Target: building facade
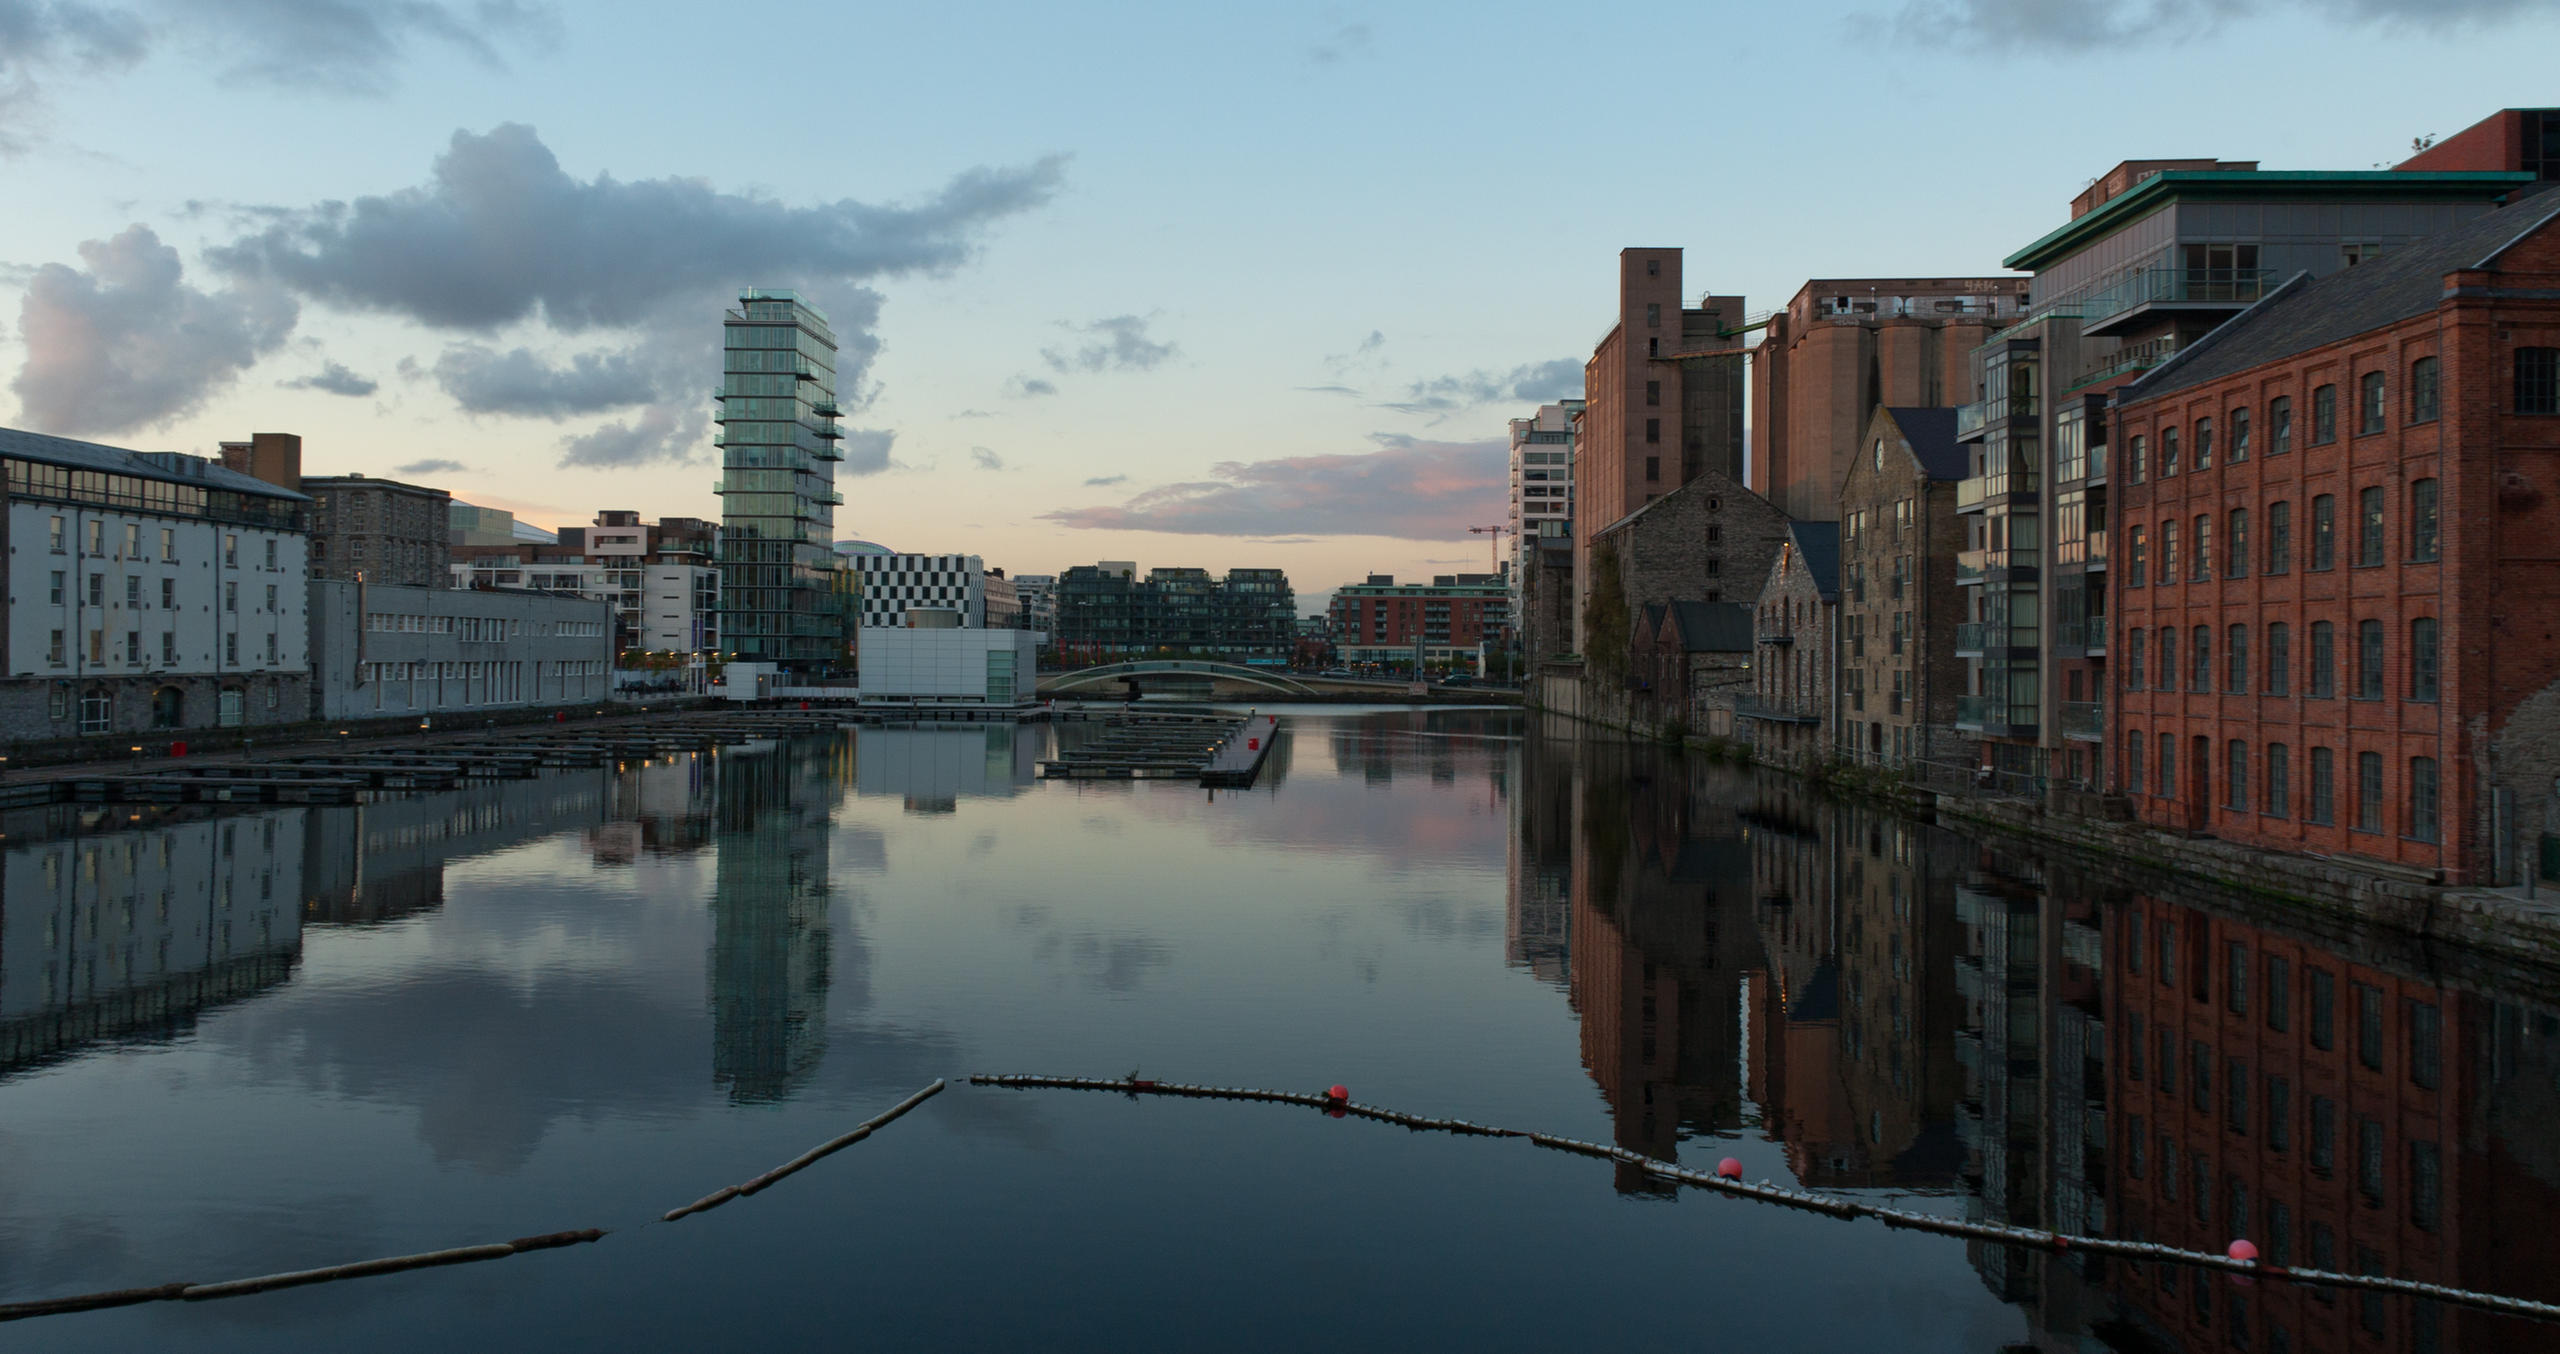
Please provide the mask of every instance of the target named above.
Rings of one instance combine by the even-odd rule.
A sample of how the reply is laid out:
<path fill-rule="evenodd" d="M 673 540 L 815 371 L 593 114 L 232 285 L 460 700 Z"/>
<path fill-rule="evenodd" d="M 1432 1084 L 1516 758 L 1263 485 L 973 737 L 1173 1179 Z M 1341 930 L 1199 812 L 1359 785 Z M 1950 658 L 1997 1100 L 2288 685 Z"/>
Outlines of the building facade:
<path fill-rule="evenodd" d="M 847 663 L 857 616 L 857 580 L 832 550 L 835 507 L 843 501 L 834 479 L 841 456 L 836 393 L 836 341 L 824 315 L 788 291 L 748 289 L 724 319 L 719 443 L 723 450 L 719 636 L 726 651 L 740 661 L 778 664 L 798 675 L 824 675 Z"/>
<path fill-rule="evenodd" d="M 1059 576 L 1053 595 L 1055 629 L 1049 637 L 1060 662 L 1071 667 L 1162 653 L 1207 654 L 1246 664 L 1286 664 L 1294 650 L 1297 605 L 1285 572 L 1276 569 L 1234 568 L 1221 580 L 1197 568 L 1159 567 L 1138 578 L 1134 561 L 1104 561 L 1095 565 L 1075 566 Z"/>
<path fill-rule="evenodd" d="M 1954 439 L 1954 409 L 1889 407 L 1877 410 L 1863 433 L 1864 452 L 1850 462 L 1839 495 L 1842 564 L 1840 718 L 1832 744 L 1851 760 L 1899 768 L 1930 762 L 1972 763 L 1972 743 L 1954 732 L 1965 667 L 1956 656 L 1960 609 L 1955 570 L 1964 524 L 1956 509 L 1956 491 L 1968 468 L 1965 451 Z"/>
<path fill-rule="evenodd" d="M 1718 472 L 1705 472 L 1681 487 L 1596 532 L 1574 568 L 1581 591 L 1582 690 L 1576 708 L 1600 722 L 1631 726 L 1643 721 L 1630 661 L 1638 625 L 1647 608 L 1683 601 L 1712 603 L 1752 601 L 1784 545 L 1788 524 L 1782 512 L 1737 481 Z"/>
<path fill-rule="evenodd" d="M 2560 648 L 2545 617 L 2560 615 L 2560 570 L 2544 544 L 2560 533 L 2560 509 L 2542 489 L 2560 475 L 2560 192 L 2545 191 L 2341 273 L 2289 281 L 2248 312 L 2119 395 L 2125 557 L 2114 628 L 2119 651 L 2118 785 L 2144 820 L 2277 848 L 2372 857 L 2460 883 L 2515 882 L 2560 835 Z"/>
<path fill-rule="evenodd" d="M 1794 522 L 1770 567 L 1754 607 L 1755 650 L 1753 698 L 1740 710 L 1747 736 L 1762 759 L 1802 765 L 1830 756 L 1827 730 L 1838 726 L 1835 677 L 1839 670 L 1839 525 L 1831 522 Z"/>
<path fill-rule="evenodd" d="M 146 453 L 0 428 L 0 464 L 5 464 L 9 580 L 5 654 L 0 654 L 0 732 L 15 740 L 292 722 L 308 713 L 305 600 L 308 497 L 199 458 L 175 453 Z"/>
<path fill-rule="evenodd" d="M 563 529 L 556 543 L 513 541 L 455 546 L 451 586 L 546 591 L 604 602 L 614 610 L 614 653 L 629 662 L 720 651 L 718 526 L 704 519 L 671 517 L 650 524 L 629 510 L 605 510 L 590 527 Z"/>
<path fill-rule="evenodd" d="M 491 710 L 602 701 L 609 692 L 615 653 L 612 611 L 603 603 L 539 592 L 479 589 L 385 587 L 334 580 L 313 580 L 309 585 L 313 698 L 306 716 L 334 720 L 416 715 L 464 715 Z"/>
<path fill-rule="evenodd" d="M 860 577 L 860 620 L 863 628 L 902 627 L 909 607 L 958 611 L 964 628 L 988 628 L 988 574 L 981 556 L 956 554 L 861 553 L 844 556 Z"/>
<path fill-rule="evenodd" d="M 866 630 L 862 640 L 860 695 L 865 704 L 900 703 L 939 705 L 1015 706 L 1035 700 L 1037 632 L 1016 628 L 960 626 L 955 612 L 917 607 L 912 615 L 915 624 Z"/>
<path fill-rule="evenodd" d="M 1509 421 L 1511 444 L 1509 467 L 1510 508 L 1507 524 L 1510 540 L 1512 615 L 1522 614 L 1522 585 L 1528 561 L 1547 539 L 1569 543 L 1573 534 L 1573 443 L 1578 417 L 1585 402 L 1571 399 L 1541 406 L 1534 416 Z"/>
<path fill-rule="evenodd" d="M 1398 584 L 1392 575 L 1371 575 L 1362 583 L 1337 588 L 1330 607 L 1340 662 L 1411 666 L 1417 655 L 1425 666 L 1472 662 L 1486 643 L 1500 643 L 1507 626 L 1508 590 L 1500 575 L 1438 575 L 1429 583 Z"/>
<path fill-rule="evenodd" d="M 1885 406 L 1952 407 L 1970 398 L 1969 354 L 1995 330 L 2014 322 L 2025 312 L 2026 278 L 1815 279 L 1766 320 L 1762 339 L 1752 350 L 1750 487 L 1799 520 L 1834 520 L 1840 512 L 1839 492 L 1873 415 Z"/>

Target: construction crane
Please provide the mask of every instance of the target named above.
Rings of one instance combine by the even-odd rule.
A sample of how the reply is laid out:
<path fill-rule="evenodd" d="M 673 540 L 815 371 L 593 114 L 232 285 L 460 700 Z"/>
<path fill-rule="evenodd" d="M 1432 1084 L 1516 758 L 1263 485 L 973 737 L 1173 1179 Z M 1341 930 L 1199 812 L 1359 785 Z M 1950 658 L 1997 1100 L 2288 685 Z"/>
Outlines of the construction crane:
<path fill-rule="evenodd" d="M 1499 574 L 1499 537 L 1506 532 L 1516 534 L 1516 530 L 1506 525 L 1493 525 L 1489 526 L 1472 526 L 1467 529 L 1473 534 L 1489 534 L 1489 572 Z"/>

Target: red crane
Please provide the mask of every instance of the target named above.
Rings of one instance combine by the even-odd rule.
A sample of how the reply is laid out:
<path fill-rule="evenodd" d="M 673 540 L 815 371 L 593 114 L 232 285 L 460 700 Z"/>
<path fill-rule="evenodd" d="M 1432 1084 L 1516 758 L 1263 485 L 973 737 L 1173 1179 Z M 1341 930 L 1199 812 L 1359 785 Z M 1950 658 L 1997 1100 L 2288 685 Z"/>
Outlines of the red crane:
<path fill-rule="evenodd" d="M 1516 529 L 1504 525 L 1472 526 L 1467 529 L 1473 534 L 1489 534 L 1489 572 L 1499 574 L 1499 544 L 1500 536 L 1505 533 L 1516 533 Z"/>

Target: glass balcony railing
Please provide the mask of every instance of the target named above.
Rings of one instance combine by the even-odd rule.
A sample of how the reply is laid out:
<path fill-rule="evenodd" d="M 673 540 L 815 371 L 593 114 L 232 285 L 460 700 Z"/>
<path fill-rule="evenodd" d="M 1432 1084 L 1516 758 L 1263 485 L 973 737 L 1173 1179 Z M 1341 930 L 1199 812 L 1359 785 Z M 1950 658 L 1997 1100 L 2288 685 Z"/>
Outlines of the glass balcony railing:
<path fill-rule="evenodd" d="M 1964 552 L 1959 555 L 1955 568 L 1955 580 L 1959 586 L 1981 585 L 1985 580 L 1985 552 Z"/>
<path fill-rule="evenodd" d="M 1956 723 L 1959 728 L 1980 729 L 1983 725 L 1987 701 L 1986 697 L 1978 695 L 1960 695 L 1957 700 Z"/>
<path fill-rule="evenodd" d="M 1993 628 L 1985 622 L 1966 622 L 1956 626 L 1955 651 L 1961 655 L 1979 655 L 1983 652 L 1988 632 Z"/>
<path fill-rule="evenodd" d="M 2085 330 L 2096 330 L 2109 320 L 2145 305 L 2247 304 L 2259 300 L 2275 285 L 2276 273 L 2273 269 L 2194 268 L 2172 266 L 2136 269 L 2087 296 L 2080 304 Z"/>
<path fill-rule="evenodd" d="M 2056 622 L 2055 641 L 2058 648 L 2086 651 L 2093 654 L 2104 654 L 2108 643 L 2109 623 L 2104 619 Z"/>
<path fill-rule="evenodd" d="M 2005 396 L 1996 396 L 1960 406 L 1957 410 L 1957 438 L 1963 440 L 1978 432 L 1993 420 L 2005 418 L 2027 418 L 2035 416 L 2038 410 L 2038 400 L 2032 393 Z"/>

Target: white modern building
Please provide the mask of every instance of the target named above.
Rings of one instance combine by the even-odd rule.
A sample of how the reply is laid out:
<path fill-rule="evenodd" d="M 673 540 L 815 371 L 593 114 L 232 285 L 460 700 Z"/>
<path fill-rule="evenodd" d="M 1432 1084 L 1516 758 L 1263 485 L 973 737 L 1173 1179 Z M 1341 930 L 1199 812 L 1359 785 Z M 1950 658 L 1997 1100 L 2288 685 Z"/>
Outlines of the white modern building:
<path fill-rule="evenodd" d="M 187 454 L 135 451 L 0 428 L 0 463 L 5 463 L 8 582 L 4 651 L 0 660 L 0 737 L 15 740 L 289 722 L 309 717 L 306 649 L 307 497 Z"/>
<path fill-rule="evenodd" d="M 865 705 L 886 704 L 1012 706 L 1032 703 L 1036 692 L 1036 649 L 1043 636 L 1038 632 L 1019 629 L 961 628 L 950 610 L 918 608 L 913 618 L 919 625 L 864 629 L 859 654 L 859 698 Z"/>
<path fill-rule="evenodd" d="M 986 572 L 982 558 L 975 555 L 939 554 L 860 553 L 838 549 L 860 574 L 860 625 L 865 629 L 903 626 L 909 606 L 959 611 L 962 628 L 981 629 L 988 625 Z M 867 633 L 859 642 L 869 643 Z"/>
<path fill-rule="evenodd" d="M 411 715 L 465 714 L 494 709 L 572 704 L 605 699 L 612 686 L 614 627 L 611 609 L 600 602 L 545 593 L 507 590 L 376 587 L 329 579 L 309 583 L 315 704 L 310 713 L 331 720 Z"/>
<path fill-rule="evenodd" d="M 561 593 L 604 603 L 614 610 L 617 637 L 627 637 L 629 649 L 657 652 L 694 653 L 718 649 L 719 570 L 710 564 L 615 564 L 543 561 L 523 562 L 510 556 L 455 562 L 450 572 L 457 589 L 514 589 Z"/>
<path fill-rule="evenodd" d="M 1016 575 L 1013 579 L 1021 609 L 1020 628 L 1052 633 L 1055 628 L 1057 575 Z"/>
<path fill-rule="evenodd" d="M 1511 444 L 1509 484 L 1510 584 L 1511 615 L 1522 615 L 1520 588 L 1527 562 L 1533 558 L 1533 538 L 1572 538 L 1575 418 L 1585 404 L 1580 399 L 1542 405 L 1533 417 L 1510 420 Z"/>

